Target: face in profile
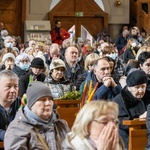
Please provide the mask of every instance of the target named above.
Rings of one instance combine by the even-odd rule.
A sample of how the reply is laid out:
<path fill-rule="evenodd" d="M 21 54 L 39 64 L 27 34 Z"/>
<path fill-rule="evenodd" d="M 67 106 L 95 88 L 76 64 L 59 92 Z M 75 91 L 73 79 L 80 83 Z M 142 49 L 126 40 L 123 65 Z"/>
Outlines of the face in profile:
<path fill-rule="evenodd" d="M 43 97 L 37 100 L 31 108 L 32 111 L 39 117 L 44 120 L 47 120 L 51 115 L 53 111 L 53 98 L 48 96 L 47 97 Z"/>
<path fill-rule="evenodd" d="M 141 65 L 140 66 L 143 71 L 148 75 L 150 75 L 150 58 L 146 59 L 148 60 L 144 60 L 146 61 Z"/>
<path fill-rule="evenodd" d="M 130 92 L 135 98 L 140 99 L 144 96 L 146 89 L 146 83 L 144 84 L 140 84 L 132 87 L 128 87 L 128 89 Z"/>

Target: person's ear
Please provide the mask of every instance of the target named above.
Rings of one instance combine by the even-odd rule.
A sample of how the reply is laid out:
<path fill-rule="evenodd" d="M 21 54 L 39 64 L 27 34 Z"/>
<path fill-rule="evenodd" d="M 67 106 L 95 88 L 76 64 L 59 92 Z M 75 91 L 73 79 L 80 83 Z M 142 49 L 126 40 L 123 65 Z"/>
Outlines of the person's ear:
<path fill-rule="evenodd" d="M 143 65 L 141 64 L 139 66 L 141 70 L 143 67 Z"/>
<path fill-rule="evenodd" d="M 131 92 L 131 91 L 130 87 L 127 87 L 129 92 Z"/>

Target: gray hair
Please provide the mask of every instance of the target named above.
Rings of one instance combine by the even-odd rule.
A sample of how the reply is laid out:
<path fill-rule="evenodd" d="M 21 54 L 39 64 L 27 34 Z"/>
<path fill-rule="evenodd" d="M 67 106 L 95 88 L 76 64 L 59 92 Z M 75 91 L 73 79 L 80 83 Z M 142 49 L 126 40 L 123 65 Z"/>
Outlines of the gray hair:
<path fill-rule="evenodd" d="M 58 44 L 56 43 L 52 43 L 54 44 L 51 44 L 50 48 L 50 52 L 53 52 L 57 50 L 59 53 L 60 51 L 60 49 Z"/>
<path fill-rule="evenodd" d="M 15 64 L 18 66 L 21 60 L 26 59 L 28 59 L 30 62 L 30 58 L 29 55 L 25 53 L 22 53 L 18 55 L 15 60 Z"/>
<path fill-rule="evenodd" d="M 13 71 L 9 70 L 4 70 L 0 72 L 0 80 L 3 78 L 12 78 L 18 80 L 19 83 L 19 78 L 18 77 Z"/>

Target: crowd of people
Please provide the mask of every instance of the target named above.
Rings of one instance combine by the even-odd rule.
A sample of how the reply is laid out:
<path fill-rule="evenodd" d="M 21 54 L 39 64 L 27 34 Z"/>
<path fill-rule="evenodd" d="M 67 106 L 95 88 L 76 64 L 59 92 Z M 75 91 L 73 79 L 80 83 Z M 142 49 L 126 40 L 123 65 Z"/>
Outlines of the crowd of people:
<path fill-rule="evenodd" d="M 117 35 L 114 43 L 106 28 L 100 33 L 94 43 L 88 39 L 83 40 L 80 36 L 75 43 L 71 43 L 70 34 L 63 28 L 60 20 L 57 20 L 54 27 L 51 32 L 51 39 L 44 43 L 32 39 L 28 42 L 28 46 L 21 42 L 21 38 L 10 35 L 1 22 L 0 25 L 0 81 L 1 85 L 0 94 L 0 141 L 4 141 L 4 146 L 6 150 L 15 149 L 46 149 L 59 150 L 63 149 L 82 150 L 121 150 L 128 149 L 128 141 L 129 131 L 128 127 L 122 124 L 123 120 L 139 118 L 147 118 L 148 137 L 150 141 L 150 123 L 149 125 L 150 108 L 150 43 L 141 36 L 140 31 L 136 25 L 129 29 L 125 26 L 121 33 Z M 93 89 L 97 86 L 91 102 L 85 104 L 78 114 L 71 131 L 66 122 L 60 118 L 53 105 L 55 99 L 60 99 L 66 92 L 78 90 L 82 93 L 86 84 Z M 21 100 L 24 95 L 27 95 L 27 104 L 20 108 Z M 150 149 L 150 142 L 148 142 L 146 147 Z"/>

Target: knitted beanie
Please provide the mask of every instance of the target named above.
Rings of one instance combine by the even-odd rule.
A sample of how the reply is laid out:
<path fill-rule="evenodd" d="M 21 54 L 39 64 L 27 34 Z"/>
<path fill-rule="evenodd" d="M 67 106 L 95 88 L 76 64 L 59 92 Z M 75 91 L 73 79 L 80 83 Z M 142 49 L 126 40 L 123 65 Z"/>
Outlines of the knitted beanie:
<path fill-rule="evenodd" d="M 34 58 L 31 63 L 30 67 L 41 68 L 43 68 L 44 70 L 45 65 L 44 67 L 44 62 L 41 58 L 37 57 L 38 58 Z"/>
<path fill-rule="evenodd" d="M 48 96 L 53 98 L 49 88 L 43 83 L 39 81 L 34 81 L 30 83 L 27 89 L 27 93 L 26 91 L 27 97 L 27 105 L 29 109 L 33 106 L 36 101 L 43 97 Z"/>
<path fill-rule="evenodd" d="M 132 87 L 137 85 L 147 83 L 147 77 L 145 72 L 141 70 L 137 70 L 139 69 L 135 70 L 128 74 L 126 81 L 128 87 Z"/>
<path fill-rule="evenodd" d="M 4 63 L 7 58 L 12 58 L 15 62 L 15 55 L 11 53 L 8 53 L 4 54 L 2 59 L 2 63 Z"/>

